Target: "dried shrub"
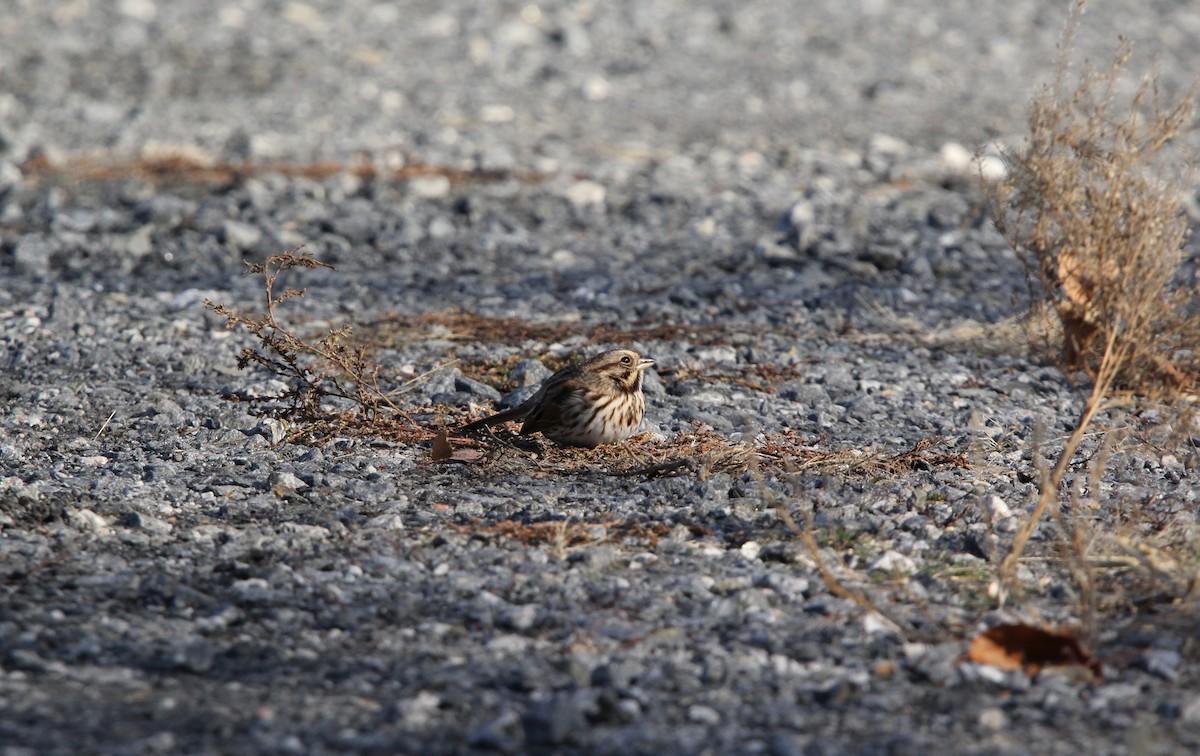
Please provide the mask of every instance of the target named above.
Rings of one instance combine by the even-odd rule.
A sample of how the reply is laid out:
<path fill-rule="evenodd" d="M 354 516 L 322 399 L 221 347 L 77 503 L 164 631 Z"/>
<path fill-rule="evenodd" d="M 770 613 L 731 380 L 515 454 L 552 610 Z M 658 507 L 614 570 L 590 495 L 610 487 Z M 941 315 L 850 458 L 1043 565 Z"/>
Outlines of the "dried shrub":
<path fill-rule="evenodd" d="M 1064 477 L 1096 418 L 1118 407 L 1164 407 L 1182 429 L 1193 420 L 1192 399 L 1200 372 L 1200 304 L 1195 283 L 1186 274 L 1184 248 L 1189 228 L 1181 207 L 1184 193 L 1178 169 L 1182 162 L 1175 140 L 1191 123 L 1197 90 L 1195 85 L 1174 104 L 1165 104 L 1157 73 L 1143 78 L 1126 104 L 1118 104 L 1116 95 L 1132 51 L 1124 39 L 1107 70 L 1085 69 L 1073 87 L 1066 84 L 1071 45 L 1085 2 L 1076 0 L 1068 16 L 1054 80 L 1032 100 L 1026 144 L 1005 154 L 1009 176 L 995 188 L 995 223 L 1032 272 L 1041 303 L 1056 315 L 1059 328 L 1058 362 L 1066 372 L 1082 371 L 1092 384 L 1082 412 L 1052 465 L 1040 465 L 1039 497 L 1030 517 L 1018 531 L 1000 572 L 1002 590 L 1014 586 L 1017 563 L 1050 504 L 1059 502 Z M 1088 575 L 1088 525 L 1075 517 L 1069 538 L 1077 578 Z M 1092 479 L 1098 481 L 1106 454 L 1093 461 Z M 1095 589 L 1089 577 L 1078 586 L 1085 595 Z M 1060 522 L 1068 523 L 1060 505 L 1055 511 Z"/>
<path fill-rule="evenodd" d="M 371 358 L 368 348 L 354 342 L 351 325 L 334 329 L 315 339 L 306 339 L 279 321 L 278 310 L 285 301 L 302 298 L 306 291 L 292 288 L 277 291 L 281 275 L 295 269 L 334 268 L 301 252 L 298 247 L 258 263 L 247 263 L 246 274 L 262 276 L 265 299 L 265 312 L 248 315 L 205 299 L 205 307 L 225 318 L 227 329 L 244 329 L 257 340 L 257 345 L 242 349 L 237 363 L 240 369 L 258 366 L 287 385 L 281 394 L 266 396 L 234 397 L 250 403 L 252 414 L 280 419 L 291 424 L 287 440 L 314 443 L 345 433 L 357 435 L 371 434 L 410 439 L 432 435 L 411 422 L 404 411 L 391 399 L 408 384 L 383 375 L 382 367 Z"/>
<path fill-rule="evenodd" d="M 1188 223 L 1181 206 L 1184 190 L 1174 168 L 1180 164 L 1175 139 L 1192 122 L 1195 87 L 1173 105 L 1164 104 L 1158 75 L 1143 77 L 1127 107 L 1117 104 L 1115 93 L 1132 51 L 1128 41 L 1122 41 L 1111 65 L 1104 71 L 1085 70 L 1073 89 L 1066 89 L 1067 53 L 1083 2 L 1077 3 L 1069 22 L 1055 79 L 1033 99 L 1029 120 L 1030 133 L 1025 146 L 1004 153 L 1009 177 L 997 187 L 996 225 L 1034 273 L 1061 326 L 1060 363 L 1069 370 L 1080 370 L 1103 389 L 1120 389 L 1151 396 L 1194 388 L 1200 371 L 1200 311 L 1196 286 L 1182 274 Z"/>

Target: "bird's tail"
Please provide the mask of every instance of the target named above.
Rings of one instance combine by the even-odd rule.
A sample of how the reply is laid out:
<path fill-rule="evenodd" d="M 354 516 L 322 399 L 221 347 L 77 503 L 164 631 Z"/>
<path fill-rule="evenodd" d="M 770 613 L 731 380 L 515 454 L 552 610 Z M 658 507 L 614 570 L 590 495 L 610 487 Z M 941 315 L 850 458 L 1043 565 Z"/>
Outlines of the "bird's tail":
<path fill-rule="evenodd" d="M 524 404 L 515 407 L 470 423 L 461 428 L 459 432 L 471 432 L 503 423 L 512 420 L 516 420 L 523 419 L 528 413 L 528 406 Z"/>

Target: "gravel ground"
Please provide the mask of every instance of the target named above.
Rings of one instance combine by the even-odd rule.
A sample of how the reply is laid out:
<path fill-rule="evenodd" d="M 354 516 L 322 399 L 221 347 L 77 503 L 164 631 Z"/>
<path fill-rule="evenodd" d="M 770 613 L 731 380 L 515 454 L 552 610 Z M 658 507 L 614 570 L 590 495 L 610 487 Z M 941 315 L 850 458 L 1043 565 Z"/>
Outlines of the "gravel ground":
<path fill-rule="evenodd" d="M 999 612 L 986 589 L 1017 520 L 991 517 L 999 500 L 1020 514 L 1036 493 L 1035 447 L 1051 455 L 1081 408 L 1080 388 L 1029 354 L 1012 323 L 1025 291 L 1020 263 L 987 222 L 969 157 L 985 140 L 1020 134 L 1025 103 L 1052 68 L 1062 11 L 1038 2 L 750 3 L 451 3 L 69 2 L 17 1 L 0 21 L 0 530 L 0 753 L 596 752 L 601 753 L 1195 753 L 1200 747 L 1195 606 L 1169 603 L 1173 590 L 1106 573 L 1095 651 L 1105 663 L 1102 681 L 1071 667 L 1030 676 L 957 661 L 974 633 L 1004 620 L 1077 621 L 1077 586 L 1045 560 L 1022 571 L 1030 594 Z M 597 351 L 619 334 L 660 363 L 648 381 L 647 437 L 604 455 L 500 445 L 475 464 L 432 465 L 429 444 L 338 437 L 319 447 L 283 442 L 287 428 L 223 397 L 272 391 L 272 376 L 235 367 L 247 339 L 202 305 L 206 298 L 248 309 L 262 301 L 261 285 L 242 266 L 298 244 L 339 269 L 296 273 L 308 296 L 284 310 L 301 331 L 347 324 L 390 337 L 378 358 L 397 374 L 425 375 L 401 399 L 423 423 L 490 407 L 502 394 L 479 366 Z M 1140 534 L 1195 527 L 1197 454 L 1136 443 L 1110 461 L 1095 512 L 1102 529 Z M 751 445 L 783 434 L 817 451 L 898 454 L 936 437 L 936 454 L 899 472 L 820 469 L 762 476 L 710 463 L 667 477 L 623 473 L 674 441 L 701 437 Z M 1200 11 L 1185 3 L 1095 2 L 1080 37 L 1081 53 L 1104 61 L 1122 32 L 1138 45 L 1137 65 L 1154 55 L 1169 92 L 1188 86 L 1200 44 Z M 833 593 L 774 505 L 814 515 L 825 558 L 846 584 L 864 587 L 900 626 Z M 179 154 L 213 171 L 149 175 L 152 161 Z M 1050 555 L 1060 535 L 1044 527 L 1031 552 Z M 470 331 L 448 308 L 474 313 L 492 332 Z M 320 160 L 360 170 L 314 170 Z"/>

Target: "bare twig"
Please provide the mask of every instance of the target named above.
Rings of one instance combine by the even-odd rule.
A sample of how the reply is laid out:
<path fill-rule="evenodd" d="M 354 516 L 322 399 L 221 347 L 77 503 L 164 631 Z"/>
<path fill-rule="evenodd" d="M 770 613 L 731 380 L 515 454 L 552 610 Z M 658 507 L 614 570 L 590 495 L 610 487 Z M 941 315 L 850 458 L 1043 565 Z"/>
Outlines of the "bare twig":
<path fill-rule="evenodd" d="M 100 428 L 92 438 L 93 442 L 97 441 L 107 428 L 117 412 L 115 408 L 106 419 Z"/>

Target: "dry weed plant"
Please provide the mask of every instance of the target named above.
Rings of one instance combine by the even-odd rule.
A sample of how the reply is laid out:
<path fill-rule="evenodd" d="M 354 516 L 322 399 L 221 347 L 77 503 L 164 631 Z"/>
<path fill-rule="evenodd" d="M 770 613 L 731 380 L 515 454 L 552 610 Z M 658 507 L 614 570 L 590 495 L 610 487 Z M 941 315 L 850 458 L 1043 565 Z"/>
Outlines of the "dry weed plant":
<path fill-rule="evenodd" d="M 1067 82 L 1069 52 L 1086 0 L 1075 0 L 1069 12 L 1054 80 L 1032 100 L 1026 144 L 1005 154 L 1008 177 L 995 188 L 995 224 L 1031 270 L 1036 289 L 1057 318 L 1059 343 L 1054 356 L 1068 375 L 1081 371 L 1091 385 L 1083 409 L 1053 462 L 1042 467 L 1038 500 L 1029 518 L 1018 531 L 999 572 L 1002 594 L 1014 588 L 1017 566 L 1037 525 L 1051 506 L 1068 531 L 1076 565 L 1087 565 L 1086 554 L 1093 540 L 1079 511 L 1080 496 L 1075 496 L 1069 523 L 1060 498 L 1064 481 L 1093 423 L 1113 410 L 1157 407 L 1184 427 L 1193 420 L 1192 399 L 1200 372 L 1200 309 L 1195 282 L 1186 278 L 1183 265 L 1188 225 L 1182 210 L 1181 158 L 1175 139 L 1192 124 L 1195 85 L 1174 104 L 1165 103 L 1157 72 L 1142 79 L 1127 105 L 1117 104 L 1117 92 L 1132 51 L 1124 39 L 1107 70 L 1085 69 L 1072 89 Z M 1094 577 L 1081 566 L 1073 567 L 1082 594 L 1093 593 Z M 1092 459 L 1094 481 L 1097 485 L 1107 455 Z M 1094 610 L 1095 598 L 1082 599 Z"/>
<path fill-rule="evenodd" d="M 370 357 L 368 348 L 354 342 L 351 325 L 336 328 L 313 340 L 303 338 L 280 321 L 278 311 L 283 302 L 304 297 L 306 290 L 290 288 L 278 291 L 279 277 L 295 269 L 334 268 L 295 248 L 258 263 L 247 263 L 246 274 L 262 276 L 266 309 L 260 314 L 248 315 L 206 299 L 205 307 L 225 318 L 227 329 L 244 328 L 259 344 L 244 348 L 237 359 L 240 370 L 256 365 L 281 380 L 288 387 L 279 395 L 236 399 L 252 403 L 252 414 L 276 418 L 289 424 L 288 440 L 317 443 L 336 435 L 373 433 L 382 437 L 423 438 L 431 433 L 416 426 L 391 398 L 413 383 L 384 380 L 382 367 Z"/>

